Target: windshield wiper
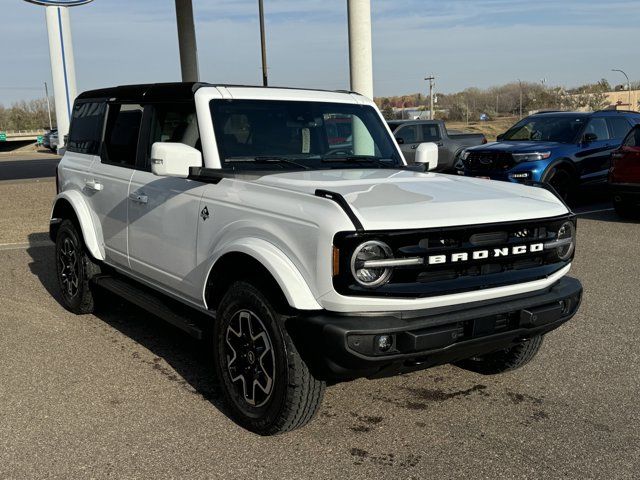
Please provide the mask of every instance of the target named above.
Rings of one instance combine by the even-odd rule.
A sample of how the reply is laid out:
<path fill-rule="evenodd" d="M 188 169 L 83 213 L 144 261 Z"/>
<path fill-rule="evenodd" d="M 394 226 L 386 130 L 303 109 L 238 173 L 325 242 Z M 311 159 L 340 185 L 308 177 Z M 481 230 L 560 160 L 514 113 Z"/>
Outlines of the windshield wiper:
<path fill-rule="evenodd" d="M 364 155 L 351 155 L 353 156 L 337 157 L 323 157 L 321 161 L 324 162 L 339 162 L 352 163 L 371 162 L 375 163 L 380 166 L 387 167 L 397 167 L 392 163 L 388 163 L 394 161 L 391 159 L 383 159 L 375 157 Z"/>
<path fill-rule="evenodd" d="M 229 162 L 244 162 L 261 163 L 288 164 L 296 166 L 309 171 L 310 167 L 309 166 L 299 163 L 284 157 L 276 156 L 255 156 L 257 157 L 228 158 L 224 161 Z"/>

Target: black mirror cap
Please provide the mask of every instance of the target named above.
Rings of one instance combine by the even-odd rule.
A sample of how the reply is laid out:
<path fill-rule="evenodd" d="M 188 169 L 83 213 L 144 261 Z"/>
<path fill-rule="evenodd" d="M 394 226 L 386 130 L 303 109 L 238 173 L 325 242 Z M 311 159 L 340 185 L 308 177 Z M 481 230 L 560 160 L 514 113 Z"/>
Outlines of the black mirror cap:
<path fill-rule="evenodd" d="M 405 143 L 403 138 L 401 137 L 396 137 L 396 140 L 398 144 L 403 144 Z"/>
<path fill-rule="evenodd" d="M 583 142 L 585 143 L 589 143 L 597 140 L 598 138 L 596 134 L 594 133 L 585 133 L 583 137 Z"/>

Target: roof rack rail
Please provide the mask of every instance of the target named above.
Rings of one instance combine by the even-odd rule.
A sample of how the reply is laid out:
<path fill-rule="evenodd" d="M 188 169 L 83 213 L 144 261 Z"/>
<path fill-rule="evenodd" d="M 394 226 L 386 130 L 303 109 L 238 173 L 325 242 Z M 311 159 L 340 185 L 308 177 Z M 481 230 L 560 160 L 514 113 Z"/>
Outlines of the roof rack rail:
<path fill-rule="evenodd" d="M 610 112 L 629 113 L 640 114 L 640 112 L 632 110 L 620 109 L 602 109 L 592 112 L 595 113 L 606 112 Z"/>

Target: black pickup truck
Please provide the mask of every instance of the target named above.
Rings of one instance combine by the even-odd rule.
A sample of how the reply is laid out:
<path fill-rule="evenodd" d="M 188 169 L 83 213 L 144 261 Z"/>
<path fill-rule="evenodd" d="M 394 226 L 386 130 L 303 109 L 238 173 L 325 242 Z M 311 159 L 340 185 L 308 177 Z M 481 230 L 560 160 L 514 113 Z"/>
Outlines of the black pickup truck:
<path fill-rule="evenodd" d="M 461 152 L 466 148 L 488 143 L 483 133 L 455 133 L 447 130 L 444 121 L 440 120 L 392 120 L 387 122 L 397 141 L 408 163 L 414 163 L 415 151 L 420 143 L 433 142 L 438 145 L 438 166 L 435 171 L 446 172 L 452 172 Z"/>

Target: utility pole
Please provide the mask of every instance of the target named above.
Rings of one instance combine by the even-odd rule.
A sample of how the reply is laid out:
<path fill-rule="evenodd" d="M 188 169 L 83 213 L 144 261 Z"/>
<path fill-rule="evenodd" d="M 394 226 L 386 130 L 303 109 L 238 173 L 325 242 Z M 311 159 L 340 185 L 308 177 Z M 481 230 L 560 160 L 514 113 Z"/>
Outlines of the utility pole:
<path fill-rule="evenodd" d="M 496 116 L 498 116 L 499 108 L 499 94 L 496 94 Z"/>
<path fill-rule="evenodd" d="M 49 129 L 52 130 L 52 120 L 50 102 L 48 91 L 48 89 L 47 82 L 44 82 L 45 93 L 47 104 L 48 113 L 49 125 Z"/>
<path fill-rule="evenodd" d="M 432 75 L 429 76 L 424 78 L 426 79 L 424 80 L 429 81 L 429 90 L 430 106 L 430 110 L 429 119 L 432 120 L 434 119 L 434 101 L 433 90 L 435 83 L 434 84 L 435 77 Z"/>
<path fill-rule="evenodd" d="M 633 108 L 631 104 L 631 91 L 629 78 L 627 74 L 623 71 L 619 69 L 612 69 L 612 71 L 618 72 L 622 73 L 625 77 L 627 81 L 628 99 L 629 109 L 632 110 Z"/>
<path fill-rule="evenodd" d="M 522 119 L 523 117 L 523 98 L 522 83 L 520 79 L 518 80 L 520 89 L 519 102 L 519 118 Z"/>
<path fill-rule="evenodd" d="M 264 22 L 264 13 L 263 0 L 258 0 L 259 6 L 260 33 L 261 37 L 261 44 L 262 66 L 263 82 L 263 86 L 268 86 L 267 62 L 266 51 L 265 27 Z"/>

